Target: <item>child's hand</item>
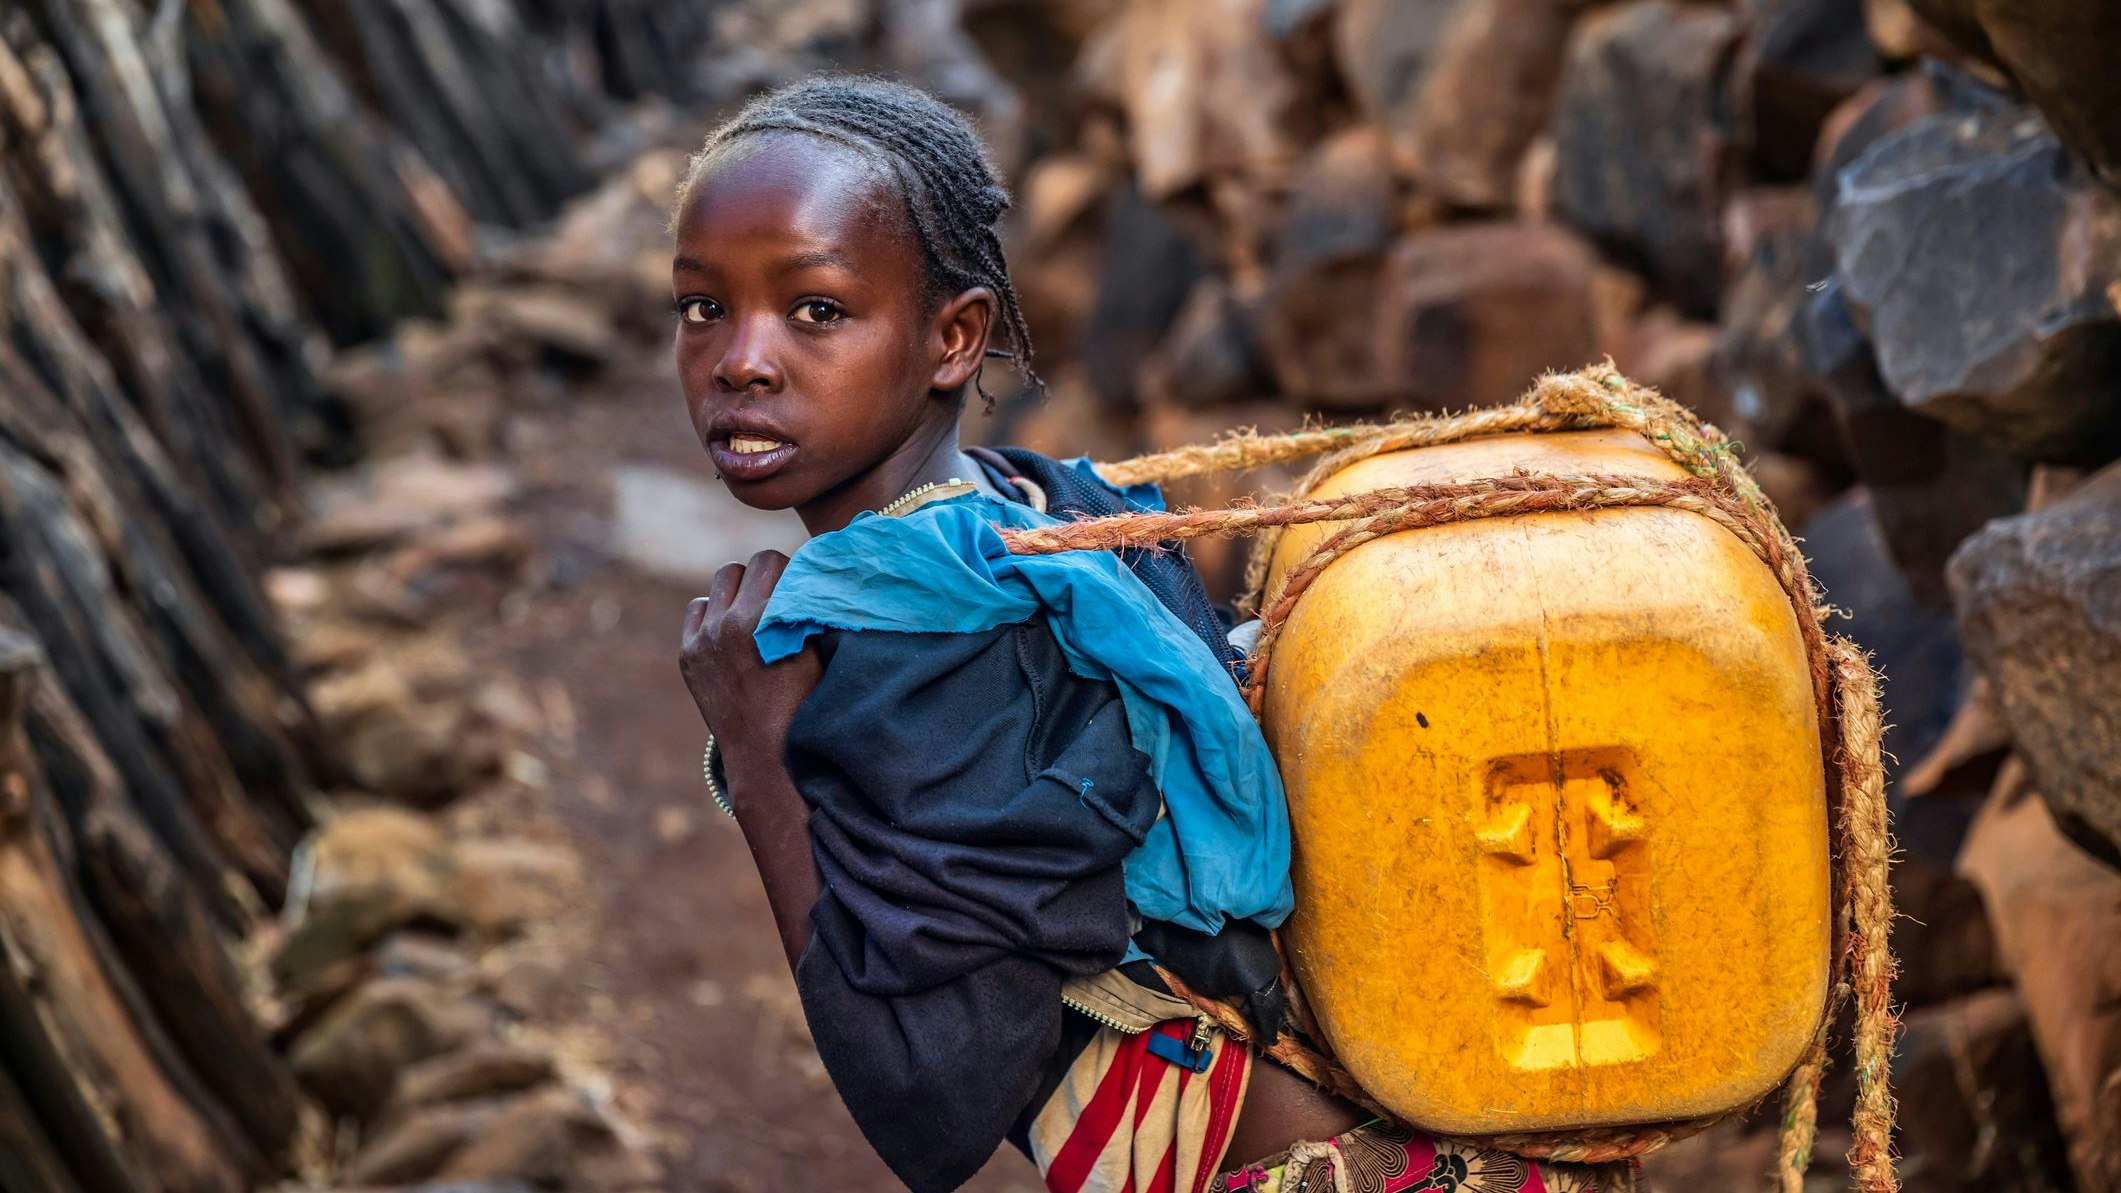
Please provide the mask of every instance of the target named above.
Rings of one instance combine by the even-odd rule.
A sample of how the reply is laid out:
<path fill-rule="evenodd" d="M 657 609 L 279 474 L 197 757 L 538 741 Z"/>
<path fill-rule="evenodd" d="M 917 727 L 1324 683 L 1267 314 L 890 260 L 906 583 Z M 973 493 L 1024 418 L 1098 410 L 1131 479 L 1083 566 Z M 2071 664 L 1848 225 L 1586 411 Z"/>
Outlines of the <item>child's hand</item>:
<path fill-rule="evenodd" d="M 744 564 L 727 564 L 715 575 L 708 596 L 692 600 L 685 617 L 679 663 L 688 687 L 731 772 L 766 764 L 778 770 L 787 732 L 797 707 L 815 686 L 822 668 L 813 649 L 770 665 L 762 663 L 753 637 L 768 600 L 789 559 L 778 551 L 763 551 Z"/>

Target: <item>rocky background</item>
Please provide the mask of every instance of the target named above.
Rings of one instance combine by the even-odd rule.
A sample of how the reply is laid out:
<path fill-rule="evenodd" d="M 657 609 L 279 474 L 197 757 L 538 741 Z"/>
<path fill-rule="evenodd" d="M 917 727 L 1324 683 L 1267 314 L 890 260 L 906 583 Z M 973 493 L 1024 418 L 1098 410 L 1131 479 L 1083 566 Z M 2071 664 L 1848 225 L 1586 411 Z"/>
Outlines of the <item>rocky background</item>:
<path fill-rule="evenodd" d="M 975 115 L 1019 190 L 1008 242 L 1051 392 L 967 417 L 971 436 L 1109 458 L 1219 433 L 1507 400 L 1538 372 L 1609 356 L 1731 431 L 1811 555 L 1816 576 L 1886 673 L 1900 865 L 1902 1175 L 1910 1191 L 2121 1190 L 2121 400 L 2121 7 L 2088 0 L 1615 0 L 535 0 L 21 0 L 0 10 L 0 1188 L 68 1193 L 206 1193 L 278 1186 L 479 1192 L 892 1186 L 835 1101 L 807 1039 L 742 842 L 698 789 L 699 725 L 670 664 L 682 606 L 717 562 L 798 537 L 791 522 L 734 508 L 706 479 L 669 371 L 664 203 L 711 118 L 755 88 L 834 64 L 883 71 L 932 87 Z M 1765 1188 L 1774 1123 L 1759 1115 L 1675 1147 L 1645 1166 L 1657 1190 Z M 1203 544 L 1198 561 L 1224 595 L 1243 569 L 1239 544 Z M 1035 1188 L 1029 1168 L 1005 1155 L 975 1182 L 982 1191 Z M 1210 504 L 1287 476 L 1194 484 L 1176 497 Z M 1845 1120 L 1854 1077 L 1831 1077 L 1821 1122 Z M 1830 1126 L 1811 1183 L 1845 1186 Z"/>

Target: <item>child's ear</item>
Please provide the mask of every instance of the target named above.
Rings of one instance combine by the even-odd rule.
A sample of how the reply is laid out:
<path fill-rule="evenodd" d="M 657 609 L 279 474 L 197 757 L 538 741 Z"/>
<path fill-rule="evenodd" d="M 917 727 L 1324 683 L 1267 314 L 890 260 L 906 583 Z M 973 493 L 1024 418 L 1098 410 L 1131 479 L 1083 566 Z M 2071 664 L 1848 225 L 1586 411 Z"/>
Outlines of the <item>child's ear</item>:
<path fill-rule="evenodd" d="M 932 324 L 934 337 L 941 352 L 931 380 L 931 389 L 948 393 L 956 392 L 973 379 L 984 361 L 998 304 L 993 293 L 985 287 L 972 287 L 945 301 L 936 314 Z"/>

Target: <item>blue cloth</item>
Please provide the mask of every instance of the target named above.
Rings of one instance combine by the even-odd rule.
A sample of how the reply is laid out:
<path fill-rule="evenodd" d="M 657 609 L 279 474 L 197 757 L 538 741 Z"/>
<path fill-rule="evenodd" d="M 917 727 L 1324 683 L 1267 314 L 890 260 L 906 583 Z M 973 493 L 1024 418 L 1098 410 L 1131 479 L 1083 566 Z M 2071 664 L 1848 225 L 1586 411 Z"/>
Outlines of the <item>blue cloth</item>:
<path fill-rule="evenodd" d="M 827 630 L 974 633 L 1027 620 L 1043 609 L 1071 670 L 1087 678 L 1112 681 L 1121 693 L 1133 746 L 1148 757 L 1166 812 L 1124 862 L 1125 892 L 1141 916 L 1214 934 L 1229 917 L 1277 927 L 1292 910 L 1287 815 L 1280 778 L 1266 744 L 1233 682 L 1202 640 L 1168 610 L 1109 551 L 1027 556 L 1010 555 L 996 529 L 1058 525 L 1058 520 L 1021 505 L 972 494 L 929 504 L 899 518 L 862 513 L 848 527 L 813 538 L 795 553 L 777 586 L 754 638 L 766 662 L 796 654 L 812 636 Z M 1136 508 L 1161 509 L 1154 486 L 1136 486 L 1121 494 Z M 1084 460 L 1071 465 L 1094 478 Z"/>

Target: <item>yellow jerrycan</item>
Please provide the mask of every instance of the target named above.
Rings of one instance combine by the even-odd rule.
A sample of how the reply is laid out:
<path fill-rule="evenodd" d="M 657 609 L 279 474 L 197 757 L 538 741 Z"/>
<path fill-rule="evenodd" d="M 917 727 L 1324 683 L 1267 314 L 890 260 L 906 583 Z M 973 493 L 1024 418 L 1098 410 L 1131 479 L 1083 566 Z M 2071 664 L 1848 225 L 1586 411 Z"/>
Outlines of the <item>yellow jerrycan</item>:
<path fill-rule="evenodd" d="M 1264 683 L 1262 721 L 1289 792 L 1297 906 L 1282 936 L 1306 1002 L 1341 1065 L 1381 1104 L 1414 1125 L 1444 1134 L 1492 1135 L 1664 1122 L 1722 1113 L 1766 1095 L 1789 1073 L 1821 1020 L 1829 981 L 1830 865 L 1821 727 L 1797 613 L 1767 565 L 1712 519 L 1674 508 L 1630 507 L 1485 518 L 1384 535 L 1332 561 L 1289 610 Z M 1311 497 L 1538 472 L 1685 479 L 1687 473 L 1632 431 L 1602 430 L 1503 435 L 1368 457 L 1323 481 Z M 1272 554 L 1268 592 L 1338 527 L 1329 522 L 1286 529 Z"/>

